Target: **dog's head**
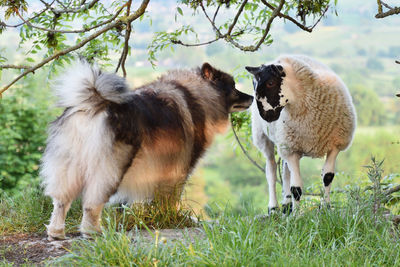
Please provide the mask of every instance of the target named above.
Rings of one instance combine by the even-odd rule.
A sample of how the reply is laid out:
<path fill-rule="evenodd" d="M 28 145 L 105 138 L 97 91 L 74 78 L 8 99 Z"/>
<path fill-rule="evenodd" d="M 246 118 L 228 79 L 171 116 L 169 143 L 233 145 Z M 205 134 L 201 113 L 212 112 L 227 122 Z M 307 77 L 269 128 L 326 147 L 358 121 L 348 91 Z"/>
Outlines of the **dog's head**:
<path fill-rule="evenodd" d="M 283 67 L 279 64 L 272 64 L 270 65 L 262 65 L 259 67 L 245 67 L 247 71 L 253 74 L 253 84 L 255 92 L 255 97 L 257 102 L 257 106 L 261 117 L 268 122 L 272 122 L 278 120 L 281 112 L 284 107 L 289 101 L 288 96 L 285 95 L 282 89 L 283 80 L 286 75 Z"/>
<path fill-rule="evenodd" d="M 208 63 L 204 63 L 201 68 L 201 73 L 202 77 L 210 82 L 216 90 L 218 90 L 219 94 L 224 97 L 226 104 L 226 108 L 229 113 L 233 112 L 242 111 L 250 107 L 253 100 L 253 96 L 243 93 L 239 91 L 235 88 L 235 83 L 233 77 L 230 75 L 214 68 Z"/>

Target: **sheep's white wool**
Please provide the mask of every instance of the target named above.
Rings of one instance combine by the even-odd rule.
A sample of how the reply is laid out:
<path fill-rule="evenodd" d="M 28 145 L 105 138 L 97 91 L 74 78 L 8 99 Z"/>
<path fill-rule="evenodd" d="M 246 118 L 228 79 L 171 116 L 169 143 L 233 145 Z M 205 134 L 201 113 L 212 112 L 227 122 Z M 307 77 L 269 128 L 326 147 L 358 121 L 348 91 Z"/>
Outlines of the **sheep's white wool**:
<path fill-rule="evenodd" d="M 269 123 L 260 116 L 257 105 L 254 100 L 251 108 L 252 116 L 253 142 L 263 152 L 267 159 L 267 165 L 276 164 L 274 158 L 270 156 L 274 148 L 270 143 L 276 145 L 279 154 L 285 162 L 290 172 L 290 186 L 285 186 L 284 193 L 284 204 L 288 195 L 296 195 L 292 188 L 301 188 L 302 184 L 298 167 L 298 162 L 302 156 L 319 157 L 328 156 L 322 175 L 327 190 L 326 197 L 328 202 L 330 184 L 334 174 L 334 164 L 338 152 L 346 149 L 351 143 L 356 125 L 356 113 L 348 89 L 339 77 L 325 65 L 305 56 L 282 56 L 270 64 L 281 65 L 286 76 L 282 77 L 281 92 L 280 105 L 284 106 L 278 119 Z M 267 176 L 270 185 L 275 187 L 276 174 L 268 171 Z M 270 193 L 270 199 L 269 208 L 277 207 L 276 197 Z M 265 99 L 258 99 L 266 109 L 271 109 Z"/>

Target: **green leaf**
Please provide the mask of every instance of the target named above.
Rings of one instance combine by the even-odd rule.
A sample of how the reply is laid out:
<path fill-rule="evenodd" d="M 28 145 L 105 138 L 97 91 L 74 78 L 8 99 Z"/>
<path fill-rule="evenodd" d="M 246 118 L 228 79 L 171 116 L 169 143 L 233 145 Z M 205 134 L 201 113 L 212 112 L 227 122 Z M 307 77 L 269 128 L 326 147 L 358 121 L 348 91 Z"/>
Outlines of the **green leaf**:
<path fill-rule="evenodd" d="M 179 14 L 183 16 L 183 12 L 181 8 L 179 7 L 177 7 L 177 10 Z"/>
<path fill-rule="evenodd" d="M 33 58 L 30 57 L 26 59 L 28 62 L 35 62 Z"/>

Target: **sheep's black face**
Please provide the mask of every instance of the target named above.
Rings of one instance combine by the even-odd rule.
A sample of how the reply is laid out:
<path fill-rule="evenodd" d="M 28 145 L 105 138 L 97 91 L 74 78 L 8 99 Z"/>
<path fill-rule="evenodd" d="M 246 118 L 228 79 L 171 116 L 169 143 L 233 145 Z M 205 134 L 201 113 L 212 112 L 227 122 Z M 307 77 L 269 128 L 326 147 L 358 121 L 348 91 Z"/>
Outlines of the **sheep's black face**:
<path fill-rule="evenodd" d="M 258 109 L 261 117 L 268 122 L 272 122 L 278 119 L 283 108 L 288 101 L 285 97 L 281 92 L 282 91 L 281 87 L 284 76 L 285 78 L 285 73 L 281 65 L 276 65 L 273 64 L 269 65 L 262 65 L 259 67 L 245 67 L 247 71 L 248 71 L 254 75 L 253 82 Z"/>

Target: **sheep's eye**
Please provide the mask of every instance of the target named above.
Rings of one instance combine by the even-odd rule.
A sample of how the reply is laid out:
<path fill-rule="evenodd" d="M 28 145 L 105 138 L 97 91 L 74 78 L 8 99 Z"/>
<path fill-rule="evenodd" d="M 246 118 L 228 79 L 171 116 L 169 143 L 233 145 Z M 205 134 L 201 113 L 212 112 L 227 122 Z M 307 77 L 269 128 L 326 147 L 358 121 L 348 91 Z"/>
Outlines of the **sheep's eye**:
<path fill-rule="evenodd" d="M 274 87 L 276 85 L 275 81 L 272 80 L 267 82 L 267 87 L 270 88 Z"/>

